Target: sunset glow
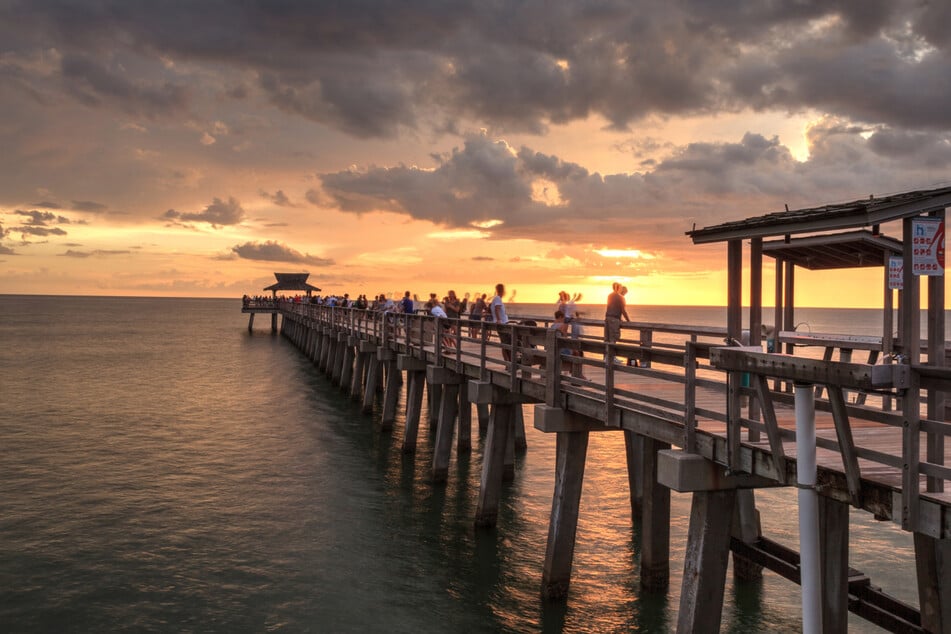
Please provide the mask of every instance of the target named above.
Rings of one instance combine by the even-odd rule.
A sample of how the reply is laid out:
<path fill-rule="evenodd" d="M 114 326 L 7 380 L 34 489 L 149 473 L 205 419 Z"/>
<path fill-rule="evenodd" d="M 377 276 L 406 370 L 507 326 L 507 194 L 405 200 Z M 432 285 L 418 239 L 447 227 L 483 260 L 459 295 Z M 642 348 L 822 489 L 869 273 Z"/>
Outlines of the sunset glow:
<path fill-rule="evenodd" d="M 765 213 L 947 184 L 951 160 L 951 116 L 943 86 L 951 68 L 948 39 L 933 36 L 931 5 L 900 1 L 872 17 L 829 4 L 791 12 L 646 2 L 586 14 L 575 2 L 539 15 L 486 9 L 470 24 L 463 8 L 446 8 L 437 30 L 429 9 L 408 4 L 398 14 L 319 4 L 268 10 L 268 21 L 252 20 L 253 9 L 237 4 L 212 24 L 190 5 L 66 11 L 41 2 L 9 4 L 2 14 L 0 162 L 0 293 L 226 296 L 260 292 L 276 271 L 310 271 L 312 281 L 331 293 L 371 294 L 408 288 L 420 294 L 450 288 L 489 289 L 499 280 L 518 290 L 518 301 L 549 301 L 562 288 L 601 300 L 614 280 L 627 284 L 632 302 L 655 304 L 724 304 L 726 248 L 692 246 L 685 231 Z M 799 305 L 880 306 L 881 271 L 846 271 L 796 285 Z M 772 302 L 770 272 L 764 280 L 764 300 Z"/>

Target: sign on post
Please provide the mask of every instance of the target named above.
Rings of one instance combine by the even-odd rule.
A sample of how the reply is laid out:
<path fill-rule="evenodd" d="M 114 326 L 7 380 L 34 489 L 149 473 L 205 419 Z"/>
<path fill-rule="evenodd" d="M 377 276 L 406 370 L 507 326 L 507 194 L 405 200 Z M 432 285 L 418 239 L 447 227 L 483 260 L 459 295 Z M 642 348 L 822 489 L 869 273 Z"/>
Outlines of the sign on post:
<path fill-rule="evenodd" d="M 903 290 L 903 258 L 899 256 L 890 256 L 888 262 L 888 288 L 892 290 Z"/>
<path fill-rule="evenodd" d="M 921 276 L 943 276 L 944 271 L 945 232 L 943 219 L 935 218 L 914 218 L 912 223 L 913 258 L 912 260 L 913 274 Z"/>

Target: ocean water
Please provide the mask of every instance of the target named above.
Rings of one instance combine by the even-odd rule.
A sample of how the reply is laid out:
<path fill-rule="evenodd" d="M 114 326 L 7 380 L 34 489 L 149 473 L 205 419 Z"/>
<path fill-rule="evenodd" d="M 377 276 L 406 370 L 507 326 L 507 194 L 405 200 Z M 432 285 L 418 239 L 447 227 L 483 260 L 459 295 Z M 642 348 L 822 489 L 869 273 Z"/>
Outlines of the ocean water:
<path fill-rule="evenodd" d="M 497 528 L 477 531 L 473 526 L 483 446 L 475 426 L 472 455 L 453 456 L 448 484 L 435 487 L 428 479 L 433 441 L 424 422 L 416 455 L 401 454 L 402 418 L 390 434 L 379 431 L 379 411 L 367 416 L 282 337 L 272 335 L 262 315 L 250 335 L 238 300 L 0 296 L 0 632 L 156 631 L 161 632 L 580 632 L 667 632 L 675 629 L 690 499 L 672 494 L 671 585 L 668 593 L 643 593 L 638 584 L 637 526 L 631 522 L 622 435 L 591 435 L 570 595 L 564 604 L 548 605 L 538 599 L 554 474 L 554 438 L 527 426 L 529 450 L 517 460 L 515 481 L 505 489 Z M 917 605 L 911 538 L 894 526 L 853 510 L 850 563 L 899 598 Z M 768 572 L 762 582 L 735 584 L 729 574 L 722 628 L 726 632 L 800 631 L 799 587 Z M 797 539 L 795 489 L 757 493 L 766 535 L 793 546 Z M 632 311 L 634 320 L 720 324 L 724 309 L 640 307 Z M 863 323 L 876 335 L 875 311 L 819 311 L 810 316 L 813 331 L 854 332 Z M 849 631 L 874 633 L 878 628 L 852 617 Z"/>

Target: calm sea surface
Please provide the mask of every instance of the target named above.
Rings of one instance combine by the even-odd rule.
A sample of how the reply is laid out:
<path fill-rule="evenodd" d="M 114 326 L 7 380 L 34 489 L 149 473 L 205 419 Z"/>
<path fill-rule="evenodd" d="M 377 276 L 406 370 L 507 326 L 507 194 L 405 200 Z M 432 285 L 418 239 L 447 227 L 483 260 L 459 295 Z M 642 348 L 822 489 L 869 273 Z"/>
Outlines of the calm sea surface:
<path fill-rule="evenodd" d="M 427 482 L 433 442 L 424 423 L 416 456 L 401 454 L 402 419 L 392 433 L 380 433 L 377 414 L 365 415 L 286 341 L 272 334 L 263 315 L 251 335 L 238 300 L 0 297 L 0 631 L 335 632 L 576 632 L 671 632 L 676 624 L 690 497 L 672 494 L 672 586 L 667 594 L 644 594 L 638 587 L 639 558 L 630 513 L 622 434 L 591 435 L 570 596 L 565 604 L 547 607 L 538 598 L 553 486 L 554 438 L 527 426 L 529 449 L 518 460 L 515 480 L 505 491 L 497 529 L 473 529 L 483 439 L 475 438 L 472 456 L 454 457 L 447 486 Z M 911 539 L 894 526 L 853 511 L 850 563 L 900 599 L 917 604 Z M 730 632 L 800 631 L 799 587 L 768 572 L 763 582 L 727 585 L 723 629 Z M 797 538 L 795 489 L 758 493 L 765 534 L 795 547 Z M 802 310 L 797 315 L 814 331 L 878 334 L 880 317 L 876 311 Z M 723 325 L 723 308 L 634 308 L 635 320 Z M 549 308 L 525 306 L 510 311 L 546 315 Z M 880 631 L 853 617 L 851 631 Z"/>

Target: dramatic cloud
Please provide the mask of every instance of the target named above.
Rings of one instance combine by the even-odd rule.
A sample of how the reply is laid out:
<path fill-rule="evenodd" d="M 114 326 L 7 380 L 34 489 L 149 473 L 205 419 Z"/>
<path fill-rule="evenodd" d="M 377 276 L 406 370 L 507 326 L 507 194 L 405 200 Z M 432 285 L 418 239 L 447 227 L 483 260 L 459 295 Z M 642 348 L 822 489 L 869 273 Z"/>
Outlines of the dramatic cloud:
<path fill-rule="evenodd" d="M 799 163 L 777 138 L 748 133 L 737 143 L 696 143 L 670 148 L 669 156 L 644 173 L 600 175 L 570 162 L 523 147 L 518 150 L 482 136 L 468 138 L 463 147 L 447 155 L 434 157 L 438 164 L 434 169 L 400 166 L 347 171 L 321 175 L 324 195 L 343 211 L 362 213 L 376 210 L 395 212 L 453 227 L 476 227 L 498 236 L 598 243 L 621 236 L 676 240 L 695 223 L 702 227 L 732 218 L 775 211 L 779 200 L 794 205 L 816 204 L 816 192 L 821 190 L 824 201 L 854 197 L 856 192 L 883 193 L 900 190 L 913 173 L 918 180 L 925 174 L 937 181 L 946 178 L 945 170 L 951 159 L 951 135 L 913 134 L 883 129 L 874 132 L 830 118 L 817 122 L 809 131 L 810 159 Z"/>
<path fill-rule="evenodd" d="M 62 206 L 57 203 L 53 202 L 44 201 L 40 202 L 32 203 L 31 206 L 34 207 L 46 209 L 62 209 Z"/>
<path fill-rule="evenodd" d="M 868 123 L 935 128 L 951 123 L 949 39 L 951 13 L 942 3 L 911 0 L 870 0 L 866 2 L 712 3 L 701 0 L 619 2 L 532 1 L 514 4 L 467 1 L 447 3 L 406 2 L 396 11 L 375 3 L 256 2 L 221 5 L 212 22 L 202 7 L 98 0 L 80 12 L 55 3 L 19 3 L 7 9 L 1 34 L 10 51 L 26 54 L 54 40 L 61 52 L 59 67 L 42 66 L 47 77 L 59 77 L 67 94 L 92 107 L 108 106 L 147 118 L 178 114 L 190 107 L 189 88 L 168 60 L 223 65 L 258 78 L 256 88 L 281 110 L 363 137 L 393 137 L 401 128 L 450 127 L 463 117 L 501 129 L 536 131 L 598 113 L 620 129 L 654 112 L 667 115 L 770 108 L 790 112 L 810 107 Z M 19 90 L 29 90 L 37 68 L 22 62 L 16 66 Z M 247 99 L 251 88 L 242 80 L 221 88 L 232 99 Z M 137 69 L 117 62 L 108 41 L 138 57 Z"/>
<path fill-rule="evenodd" d="M 252 260 L 306 264 L 317 266 L 328 266 L 335 264 L 333 260 L 301 253 L 283 244 L 271 240 L 260 243 L 250 242 L 232 247 L 231 251 L 241 258 Z"/>
<path fill-rule="evenodd" d="M 266 192 L 261 193 L 262 197 L 270 201 L 276 205 L 284 207 L 291 207 L 295 206 L 294 204 L 282 190 L 278 190 L 273 194 Z"/>
<path fill-rule="evenodd" d="M 167 210 L 164 215 L 165 219 L 185 221 L 204 222 L 216 227 L 239 224 L 244 219 L 244 211 L 239 202 L 231 196 L 226 202 L 215 196 L 212 203 L 199 213 L 184 213 L 171 209 Z"/>

